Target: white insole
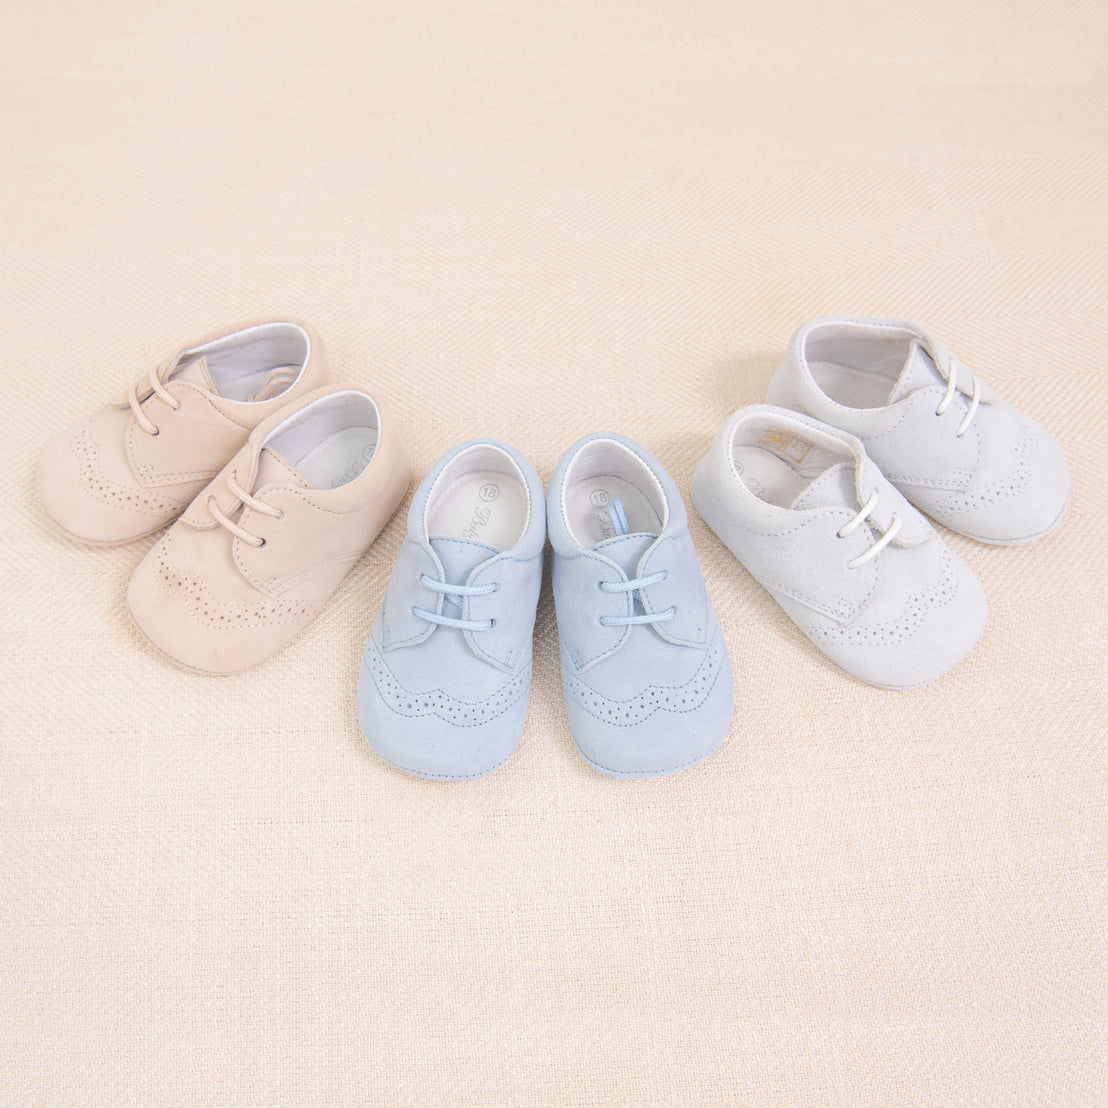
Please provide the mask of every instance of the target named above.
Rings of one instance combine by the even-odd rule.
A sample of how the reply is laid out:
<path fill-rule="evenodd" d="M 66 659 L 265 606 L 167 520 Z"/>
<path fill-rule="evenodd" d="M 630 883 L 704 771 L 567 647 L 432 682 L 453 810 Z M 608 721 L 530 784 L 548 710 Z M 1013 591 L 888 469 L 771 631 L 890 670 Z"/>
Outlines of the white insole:
<path fill-rule="evenodd" d="M 614 536 L 615 530 L 607 506 L 619 498 L 626 516 L 629 533 L 658 534 L 662 528 L 662 521 L 646 496 L 635 484 L 622 478 L 603 474 L 582 479 L 567 487 L 565 494 L 565 506 L 570 531 L 582 546 L 591 547 Z"/>
<path fill-rule="evenodd" d="M 297 469 L 315 489 L 333 489 L 349 483 L 361 474 L 372 459 L 376 449 L 378 438 L 376 429 L 364 426 L 351 426 L 335 432 L 325 438 L 295 464 Z"/>
<path fill-rule="evenodd" d="M 810 479 L 800 475 L 790 463 L 761 447 L 752 445 L 736 445 L 733 449 L 734 465 L 740 479 L 748 489 L 761 499 L 769 503 L 784 507 L 790 506 L 803 489 L 808 485 Z"/>
<path fill-rule="evenodd" d="M 809 362 L 813 377 L 824 392 L 838 403 L 853 408 L 874 408 L 886 405 L 895 380 L 884 373 L 828 362 Z"/>
<path fill-rule="evenodd" d="M 246 375 L 234 378 L 228 378 L 224 375 L 218 375 L 218 371 L 209 362 L 209 372 L 224 396 L 229 399 L 239 401 L 270 399 L 284 391 L 299 374 L 301 367 L 297 365 L 267 367 Z M 272 375 L 275 379 L 275 385 L 267 389 L 265 384 Z"/>
<path fill-rule="evenodd" d="M 462 538 L 487 544 L 500 550 L 507 550 L 517 544 L 526 525 L 528 513 L 528 499 L 526 490 L 519 478 L 497 470 L 476 469 L 462 474 L 443 487 L 435 489 L 427 514 L 427 536 Z"/>

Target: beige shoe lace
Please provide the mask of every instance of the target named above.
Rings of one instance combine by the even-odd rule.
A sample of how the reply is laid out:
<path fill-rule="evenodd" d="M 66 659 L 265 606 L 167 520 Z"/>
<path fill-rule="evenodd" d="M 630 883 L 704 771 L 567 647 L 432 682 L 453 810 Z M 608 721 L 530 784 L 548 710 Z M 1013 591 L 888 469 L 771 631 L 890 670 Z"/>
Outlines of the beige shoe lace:
<path fill-rule="evenodd" d="M 159 435 L 159 429 L 147 416 L 143 411 L 138 396 L 140 382 L 129 389 L 127 400 L 134 416 L 140 427 L 147 433 L 154 436 Z M 153 393 L 175 411 L 180 407 L 180 403 L 167 390 L 161 380 L 163 366 L 159 365 L 152 370 L 148 376 L 147 381 Z"/>
<path fill-rule="evenodd" d="M 266 540 L 249 532 L 222 511 L 214 495 L 210 495 L 207 502 L 208 511 L 217 522 L 238 538 L 252 546 L 259 548 L 266 545 Z M 284 519 L 285 512 L 254 497 L 240 486 L 232 473 L 228 475 L 226 483 L 229 491 L 242 505 L 274 519 Z"/>

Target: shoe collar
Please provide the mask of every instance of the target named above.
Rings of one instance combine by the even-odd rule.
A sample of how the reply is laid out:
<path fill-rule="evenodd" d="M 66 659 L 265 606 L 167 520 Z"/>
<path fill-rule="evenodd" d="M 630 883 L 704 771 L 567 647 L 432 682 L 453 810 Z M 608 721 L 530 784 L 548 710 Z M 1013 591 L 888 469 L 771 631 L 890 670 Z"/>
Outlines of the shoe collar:
<path fill-rule="evenodd" d="M 541 578 L 541 562 L 545 541 L 546 506 L 541 483 L 531 464 L 515 449 L 495 439 L 476 439 L 459 445 L 443 456 L 419 485 L 408 511 L 408 532 L 390 577 L 381 611 L 380 648 L 385 652 L 421 643 L 435 633 L 460 634 L 475 657 L 507 673 L 516 673 L 530 655 L 528 650 Z M 428 503 L 454 461 L 469 451 L 479 451 L 521 476 L 528 497 L 527 518 L 518 542 L 503 551 L 479 541 L 428 535 Z M 493 627 L 479 632 L 439 626 L 412 614 L 415 606 L 443 615 L 444 595 L 423 585 L 421 576 L 465 586 L 497 585 L 497 592 L 464 597 L 460 616 L 467 620 L 496 620 Z"/>
<path fill-rule="evenodd" d="M 652 633 L 674 644 L 706 648 L 712 629 L 710 607 L 691 537 L 684 503 L 669 473 L 648 450 L 626 437 L 612 432 L 599 432 L 581 438 L 562 457 L 551 480 L 548 502 L 548 528 L 555 557 L 555 583 L 558 596 L 566 598 L 558 617 L 580 671 L 621 648 L 635 632 Z M 602 470 L 605 461 L 618 460 L 621 451 L 630 455 L 649 472 L 656 487 L 652 491 L 657 498 L 656 511 L 663 523 L 651 542 L 645 534 L 626 535 L 587 547 L 574 535 L 566 515 L 565 488 L 579 471 L 579 460 L 585 452 L 586 464 L 595 464 Z M 666 570 L 665 578 L 635 591 L 646 613 L 675 608 L 677 614 L 669 621 L 635 626 L 602 626 L 598 621 L 602 616 L 624 618 L 632 614 L 635 599 L 630 592 L 603 592 L 600 584 L 615 584 L 649 577 Z M 634 565 L 630 574 L 624 566 Z"/>
<path fill-rule="evenodd" d="M 769 405 L 751 405 L 736 412 L 727 423 L 723 442 L 725 455 L 734 484 L 745 492 L 746 488 L 734 466 L 734 445 L 739 435 L 785 458 L 803 457 L 813 448 L 829 453 L 852 467 L 853 503 L 845 503 L 841 481 L 823 476 L 839 463 L 822 459 L 812 473 L 812 480 L 788 509 L 764 502 L 752 493 L 747 493 L 766 515 L 788 511 L 819 510 L 826 507 L 846 508 L 857 512 L 876 491 L 879 499 L 867 518 L 883 533 L 891 527 L 894 514 L 902 520 L 901 527 L 892 544 L 901 547 L 917 545 L 935 533 L 930 524 L 885 477 L 866 452 L 864 444 L 853 434 L 797 412 Z"/>
<path fill-rule="evenodd" d="M 238 509 L 240 502 L 230 489 L 227 477 L 232 476 L 240 488 L 253 494 L 258 481 L 262 450 L 274 442 L 294 441 L 309 414 L 327 407 L 339 409 L 349 406 L 373 413 L 368 417 L 376 421 L 378 437 L 373 456 L 362 471 L 352 480 L 334 488 L 319 488 L 312 485 L 298 472 L 295 457 L 288 457 L 287 448 L 278 452 L 291 471 L 288 484 L 298 488 L 312 500 L 327 504 L 328 510 L 342 512 L 355 510 L 364 504 L 364 481 L 385 476 L 374 463 L 381 457 L 394 457 L 393 433 L 389 420 L 382 418 L 380 405 L 368 392 L 356 387 L 332 384 L 321 387 L 273 413 L 253 430 L 245 443 L 227 465 L 191 503 L 180 518 L 194 527 L 206 529 L 216 525 L 206 505 L 213 497 L 223 513 L 230 514 Z"/>
<path fill-rule="evenodd" d="M 947 386 L 954 363 L 961 365 L 947 346 L 917 324 L 910 321 L 857 316 L 825 316 L 809 320 L 796 331 L 790 343 L 789 355 L 811 387 L 822 394 L 822 390 L 815 380 L 808 362 L 809 344 L 837 333 L 847 338 L 854 335 L 905 343 L 906 354 L 889 382 L 890 404 L 897 403 L 928 383 L 918 368 L 913 373 L 913 363 L 921 352 L 925 356 L 934 379 L 929 383 L 943 388 Z M 972 394 L 975 375 L 963 365 L 960 373 L 956 371 L 956 390 L 967 398 Z M 995 403 L 998 398 L 996 392 L 978 378 L 981 404 Z M 909 385 L 909 377 L 916 387 L 901 387 Z"/>

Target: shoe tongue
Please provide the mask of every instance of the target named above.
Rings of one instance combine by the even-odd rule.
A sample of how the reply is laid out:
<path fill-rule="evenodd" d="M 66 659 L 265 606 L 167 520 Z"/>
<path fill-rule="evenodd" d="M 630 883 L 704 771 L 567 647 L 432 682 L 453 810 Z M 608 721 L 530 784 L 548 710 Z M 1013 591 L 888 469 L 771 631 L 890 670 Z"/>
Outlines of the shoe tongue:
<path fill-rule="evenodd" d="M 445 536 L 434 536 L 429 538 L 429 543 L 441 562 L 447 582 L 454 584 L 464 584 L 475 567 L 501 552 L 498 548 L 484 543 Z"/>
<path fill-rule="evenodd" d="M 244 398 L 247 402 L 260 402 L 272 399 L 284 393 L 295 381 L 299 375 L 301 367 L 296 365 L 278 367 L 270 371 L 263 380 L 260 386 L 250 395 Z"/>
<path fill-rule="evenodd" d="M 314 486 L 281 455 L 270 447 L 264 447 L 260 452 L 253 492 L 256 493 L 267 485 L 277 484 L 294 486 L 307 489 Z"/>
<path fill-rule="evenodd" d="M 620 566 L 629 579 L 635 577 L 638 566 L 644 554 L 657 539 L 656 535 L 645 533 L 634 533 L 606 540 L 595 545 L 592 549 L 602 554 Z"/>
<path fill-rule="evenodd" d="M 197 385 L 217 396 L 224 395 L 211 376 L 205 355 L 199 357 L 182 368 L 177 368 L 172 374 L 172 379 L 179 381 L 187 381 Z"/>
<path fill-rule="evenodd" d="M 857 510 L 858 504 L 854 464 L 845 461 L 831 466 L 806 486 L 792 503 L 791 507 L 798 510 L 822 507 L 845 507 L 853 511 Z"/>
<path fill-rule="evenodd" d="M 889 405 L 896 402 L 921 388 L 936 384 L 946 384 L 930 355 L 916 342 L 912 342 L 906 361 L 888 399 Z"/>
<path fill-rule="evenodd" d="M 634 577 L 642 557 L 656 539 L 657 535 L 641 532 L 631 533 L 623 504 L 620 498 L 616 497 L 607 505 L 607 520 L 612 536 L 594 545 L 592 549 L 604 555 L 616 563 L 630 579 Z"/>

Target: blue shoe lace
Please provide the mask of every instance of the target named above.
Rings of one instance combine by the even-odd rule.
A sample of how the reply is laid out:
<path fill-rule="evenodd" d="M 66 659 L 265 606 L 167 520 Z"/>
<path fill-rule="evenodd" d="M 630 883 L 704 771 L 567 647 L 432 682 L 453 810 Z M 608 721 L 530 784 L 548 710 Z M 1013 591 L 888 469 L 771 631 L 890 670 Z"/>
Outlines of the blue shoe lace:
<path fill-rule="evenodd" d="M 420 581 L 428 589 L 441 594 L 461 611 L 463 597 L 485 595 L 495 592 L 499 587 L 497 583 L 490 583 L 474 586 L 458 585 L 432 578 L 425 574 L 421 574 Z M 448 616 L 413 605 L 411 612 L 431 624 L 473 632 L 488 630 L 495 626 L 495 617 L 484 620 L 469 620 Z"/>
<path fill-rule="evenodd" d="M 661 612 L 645 612 L 641 614 L 628 616 L 600 616 L 599 621 L 602 626 L 626 626 L 661 623 L 672 619 L 676 614 L 676 608 L 673 606 Z M 600 582 L 600 589 L 607 593 L 626 592 L 634 592 L 664 580 L 668 575 L 668 571 L 663 570 L 644 577 L 631 579 L 621 582 Z M 637 599 L 641 602 L 641 594 Z"/>
<path fill-rule="evenodd" d="M 661 612 L 648 612 L 627 616 L 600 616 L 599 623 L 603 626 L 631 626 L 662 623 L 671 619 L 676 615 L 676 608 L 672 606 Z M 609 593 L 637 593 L 642 589 L 666 579 L 669 571 L 662 570 L 644 577 L 629 579 L 622 582 L 600 582 L 599 586 L 602 591 Z M 621 500 L 617 497 L 608 505 L 608 513 L 615 535 L 620 536 L 629 534 L 629 525 Z M 640 594 L 633 599 L 644 609 L 645 607 Z"/>

